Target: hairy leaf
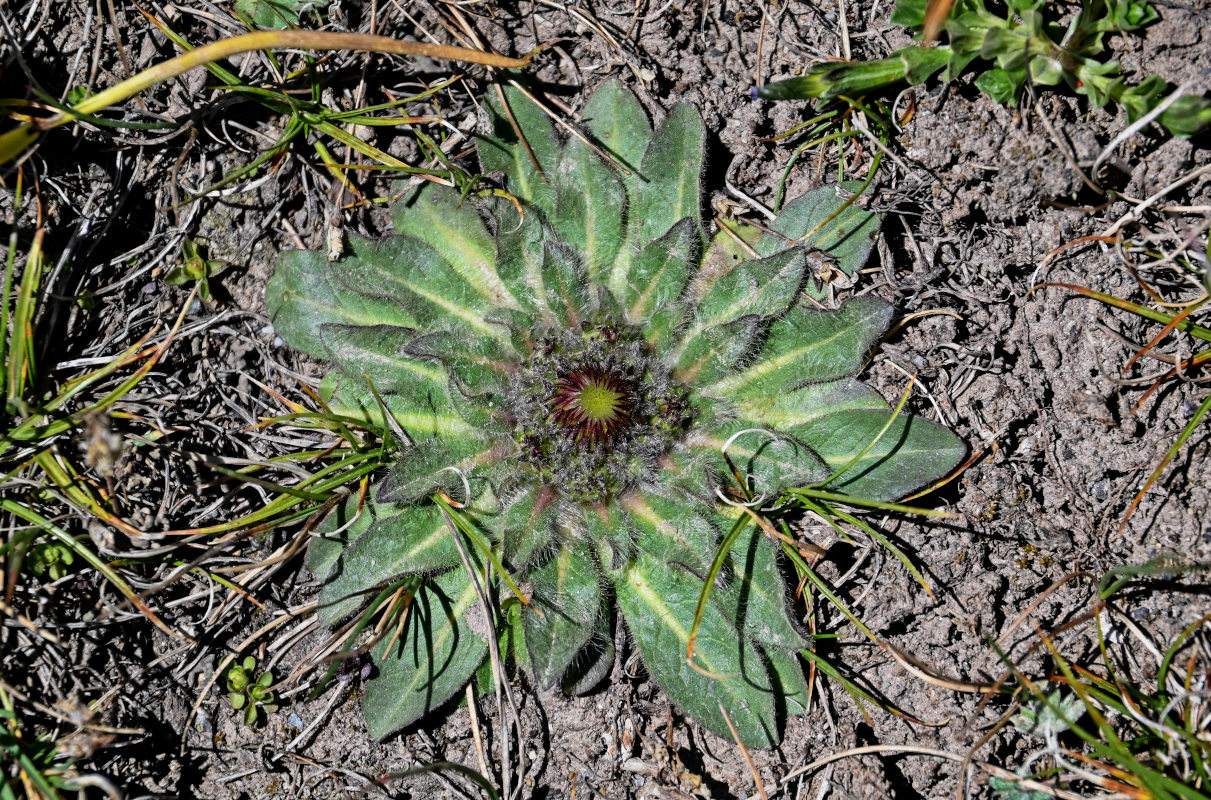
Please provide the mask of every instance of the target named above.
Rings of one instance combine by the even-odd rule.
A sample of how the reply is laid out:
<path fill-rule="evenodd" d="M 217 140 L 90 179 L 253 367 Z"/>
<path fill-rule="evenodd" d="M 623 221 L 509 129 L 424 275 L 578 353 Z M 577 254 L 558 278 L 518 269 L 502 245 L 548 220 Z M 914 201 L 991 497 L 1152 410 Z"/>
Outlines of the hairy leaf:
<path fill-rule="evenodd" d="M 701 578 L 642 553 L 632 563 L 612 576 L 618 603 L 636 645 L 649 672 L 676 703 L 719 736 L 732 738 L 720 707 L 725 708 L 742 740 L 748 746 L 768 747 L 777 743 L 780 737 L 773 698 L 774 691 L 761 654 L 712 603 L 707 606 L 696 640 L 695 661 L 707 674 L 694 669 L 686 661 L 687 645 L 701 586 Z"/>
<path fill-rule="evenodd" d="M 319 618 L 329 623 L 342 619 L 360 606 L 372 590 L 404 576 L 427 573 L 456 566 L 461 562 L 450 531 L 434 505 L 406 506 L 400 513 L 376 519 L 360 537 L 345 551 L 329 574 L 319 598 Z"/>
<path fill-rule="evenodd" d="M 576 655 L 596 632 L 597 619 L 602 612 L 602 580 L 590 549 L 583 542 L 565 541 L 546 564 L 530 572 L 533 608 L 525 610 L 525 637 L 530 666 L 539 685 L 544 688 L 557 684 Z"/>
<path fill-rule="evenodd" d="M 366 684 L 364 707 L 367 727 L 372 736 L 379 740 L 417 720 L 443 703 L 467 684 L 487 653 L 487 642 L 468 621 L 469 614 L 480 614 L 477 595 L 465 572 L 459 569 L 427 582 L 414 596 L 408 609 L 404 629 L 398 641 L 388 634 L 373 651 L 377 670 Z"/>

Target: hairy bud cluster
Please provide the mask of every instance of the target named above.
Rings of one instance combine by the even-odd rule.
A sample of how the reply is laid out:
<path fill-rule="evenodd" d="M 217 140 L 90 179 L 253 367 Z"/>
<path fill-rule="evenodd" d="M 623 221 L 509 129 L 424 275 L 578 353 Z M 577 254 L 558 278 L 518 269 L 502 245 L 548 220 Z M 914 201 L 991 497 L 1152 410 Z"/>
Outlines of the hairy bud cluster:
<path fill-rule="evenodd" d="M 667 363 L 651 352 L 637 330 L 610 321 L 586 325 L 580 330 L 550 330 L 539 334 L 525 363 L 513 376 L 506 393 L 506 405 L 523 462 L 538 473 L 540 484 L 556 488 L 562 495 L 581 502 L 599 502 L 655 477 L 659 457 L 670 450 L 691 420 L 687 390 L 671 380 Z"/>

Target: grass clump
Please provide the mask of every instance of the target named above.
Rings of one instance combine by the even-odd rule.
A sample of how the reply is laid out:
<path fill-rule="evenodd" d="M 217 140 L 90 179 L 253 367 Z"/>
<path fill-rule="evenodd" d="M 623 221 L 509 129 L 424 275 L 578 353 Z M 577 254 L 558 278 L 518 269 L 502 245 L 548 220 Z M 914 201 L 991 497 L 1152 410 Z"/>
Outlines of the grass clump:
<path fill-rule="evenodd" d="M 1201 590 L 1196 582 L 1183 588 L 1185 576 L 1206 574 L 1207 566 L 1180 562 L 1167 556 L 1142 565 L 1121 567 L 1107 573 L 1099 584 L 1094 610 L 1081 619 L 1094 622 L 1097 659 L 1077 659 L 1063 654 L 1057 636 L 1040 636 L 1052 664 L 1046 681 L 1031 679 L 1011 665 L 1022 699 L 1021 709 L 1010 721 L 1030 741 L 1042 740 L 1043 746 L 1030 752 L 1016 770 L 1017 776 L 1060 788 L 1158 800 L 1204 800 L 1211 796 L 1211 745 L 1206 736 L 1208 720 L 1206 699 L 1208 686 L 1207 616 L 1191 622 L 1168 640 L 1155 641 L 1136 616 L 1126 613 L 1120 605 L 1154 604 L 1174 592 Z M 991 784 L 1003 797 L 1018 798 L 1035 797 L 1010 779 Z"/>

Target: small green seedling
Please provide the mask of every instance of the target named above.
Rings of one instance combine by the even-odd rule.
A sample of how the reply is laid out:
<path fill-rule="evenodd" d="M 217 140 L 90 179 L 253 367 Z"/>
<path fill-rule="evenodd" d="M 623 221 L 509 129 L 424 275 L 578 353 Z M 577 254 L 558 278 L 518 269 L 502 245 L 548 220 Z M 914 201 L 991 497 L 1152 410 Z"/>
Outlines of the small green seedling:
<path fill-rule="evenodd" d="M 71 88 L 65 96 L 65 101 L 69 106 L 73 106 L 82 102 L 90 96 L 91 92 L 87 86 L 83 85 L 78 85 Z"/>
<path fill-rule="evenodd" d="M 215 278 L 228 267 L 228 262 L 221 260 L 212 260 L 205 257 L 202 250 L 197 243 L 191 240 L 185 240 L 182 246 L 184 260 L 179 265 L 170 269 L 163 279 L 165 283 L 172 286 L 181 286 L 193 283 L 198 284 L 198 296 L 204 303 L 209 304 L 214 300 L 210 281 Z"/>
<path fill-rule="evenodd" d="M 1049 800 L 1055 795 L 1045 792 L 1024 788 L 1020 782 L 996 776 L 989 778 L 989 786 L 1003 800 Z M 1030 778 L 1028 774 L 1020 773 L 1019 778 Z"/>
<path fill-rule="evenodd" d="M 247 655 L 241 662 L 233 663 L 227 670 L 225 681 L 229 699 L 236 711 L 242 710 L 245 724 L 252 725 L 257 721 L 258 709 L 264 709 L 268 714 L 277 710 L 274 693 L 269 689 L 273 682 L 272 671 L 266 671 L 253 678 L 256 670 L 256 658 Z"/>
<path fill-rule="evenodd" d="M 1154 74 L 1137 83 L 1128 82 L 1117 62 L 1102 60 L 1107 35 L 1137 30 L 1159 18 L 1155 9 L 1143 0 L 1084 0 L 1066 27 L 1047 17 L 1044 0 L 1008 0 L 1008 13 L 987 9 L 984 0 L 956 0 L 943 26 L 949 43 L 933 47 L 917 45 L 899 49 L 885 58 L 870 62 L 828 62 L 811 67 L 804 75 L 755 89 L 755 96 L 771 99 L 858 97 L 899 83 L 920 84 L 943 69 L 943 79 L 952 80 L 972 68 L 981 70 L 975 84 L 998 103 L 1016 103 L 1027 83 L 1040 86 L 1065 85 L 1098 108 L 1112 102 L 1121 106 L 1132 122 L 1157 109 L 1173 89 L 1164 79 Z M 1188 94 L 1173 101 L 1156 120 L 1176 136 L 1189 137 L 1211 126 L 1211 97 Z M 926 23 L 927 0 L 898 0 L 890 21 L 921 31 Z"/>
<path fill-rule="evenodd" d="M 1042 737 L 1049 743 L 1053 743 L 1058 735 L 1070 729 L 1072 725 L 1085 711 L 1080 697 L 1057 690 L 1044 698 L 1033 698 L 1021 708 L 1018 714 L 1012 717 L 1011 722 L 1018 731 L 1024 734 Z"/>
<path fill-rule="evenodd" d="M 28 565 L 32 572 L 39 577 L 45 575 L 55 582 L 63 577 L 75 560 L 72 550 L 64 545 L 53 542 L 40 542 L 34 546 L 29 556 Z"/>

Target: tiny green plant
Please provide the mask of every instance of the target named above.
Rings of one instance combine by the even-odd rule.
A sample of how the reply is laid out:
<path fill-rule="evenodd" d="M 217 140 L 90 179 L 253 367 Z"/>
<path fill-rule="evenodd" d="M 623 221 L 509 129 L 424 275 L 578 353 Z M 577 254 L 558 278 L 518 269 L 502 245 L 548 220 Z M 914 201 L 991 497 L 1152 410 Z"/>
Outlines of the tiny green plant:
<path fill-rule="evenodd" d="M 51 579 L 56 581 L 65 576 L 69 567 L 74 563 L 75 558 L 71 549 L 61 544 L 53 542 L 40 542 L 34 546 L 29 556 L 29 568 L 37 576 L 45 575 Z"/>
<path fill-rule="evenodd" d="M 229 265 L 226 261 L 205 258 L 203 251 L 197 243 L 191 240 L 185 240 L 182 245 L 182 262 L 169 270 L 164 277 L 164 283 L 174 286 L 182 286 L 196 283 L 198 288 L 198 296 L 203 302 L 209 304 L 214 300 L 211 285 L 211 280 L 218 277 Z"/>
<path fill-rule="evenodd" d="M 1102 61 L 1107 35 L 1137 30 L 1159 18 L 1155 8 L 1143 0 L 1083 0 L 1066 27 L 1047 17 L 1044 0 L 1007 0 L 1007 13 L 988 8 L 983 0 L 956 0 L 943 26 L 949 43 L 937 46 L 915 45 L 899 49 L 883 59 L 869 62 L 832 62 L 816 65 L 799 77 L 772 83 L 754 90 L 756 96 L 773 99 L 856 97 L 900 83 L 921 84 L 941 70 L 945 79 L 952 80 L 978 63 L 983 66 L 975 84 L 998 103 L 1017 102 L 1026 83 L 1042 86 L 1065 85 L 1099 108 L 1113 102 L 1123 108 L 1131 122 L 1159 110 L 1158 122 L 1175 135 L 1189 137 L 1211 126 L 1211 97 L 1187 94 L 1166 102 L 1173 89 L 1161 76 L 1151 75 L 1137 83 L 1129 82 L 1116 61 Z M 926 24 L 927 0 L 898 0 L 891 21 L 920 31 Z"/>
<path fill-rule="evenodd" d="M 242 661 L 232 663 L 225 676 L 225 685 L 228 692 L 228 697 L 234 709 L 242 711 L 245 724 L 250 725 L 255 724 L 260 710 L 271 713 L 277 710 L 274 693 L 269 688 L 273 682 L 272 672 L 267 670 L 257 675 L 256 670 L 256 658 L 247 655 Z"/>
<path fill-rule="evenodd" d="M 1010 721 L 1019 732 L 1043 738 L 1051 746 L 1056 746 L 1058 735 L 1070 729 L 1075 720 L 1084 712 L 1080 698 L 1075 695 L 1056 691 L 1043 698 L 1034 698 L 1027 702 Z"/>
<path fill-rule="evenodd" d="M 776 546 L 745 514 L 802 487 L 827 487 L 832 498 L 896 499 L 954 469 L 966 447 L 936 423 L 895 411 L 855 377 L 891 319 L 892 308 L 874 297 L 858 297 L 822 311 L 830 290 L 816 274 L 853 273 L 868 260 L 880 219 L 831 186 L 789 202 L 768 231 L 707 237 L 699 212 L 706 132 L 697 110 L 681 103 L 654 130 L 636 99 L 619 82 L 609 82 L 590 99 L 583 115 L 587 136 L 560 140 L 543 110 L 519 90 L 502 90 L 487 103 L 492 129 L 478 144 L 481 171 L 504 176 L 504 189 L 465 199 L 455 189 L 426 182 L 394 207 L 395 235 L 374 241 L 352 235 L 339 261 L 318 252 L 285 252 L 266 291 L 276 332 L 291 346 L 335 364 L 320 388 L 332 414 L 387 432 L 396 445 L 395 463 L 365 498 L 352 498 L 326 519 L 309 549 L 308 568 L 323 580 L 319 617 L 334 624 L 365 608 L 358 630 L 385 614 L 363 705 L 370 734 L 382 738 L 439 707 L 467 684 L 492 652 L 506 651 L 537 685 L 586 692 L 602 680 L 613 661 L 615 607 L 650 675 L 688 715 L 718 734 L 757 746 L 775 745 L 786 718 L 806 708 L 807 686 L 797 653 L 809 644 L 789 609 Z"/>
<path fill-rule="evenodd" d="M 1056 795 L 1050 793 L 1024 788 L 1021 782 L 996 776 L 989 778 L 989 786 L 1004 800 L 1049 800 Z M 1028 774 L 1022 771 L 1018 777 L 1024 779 L 1029 778 Z"/>

